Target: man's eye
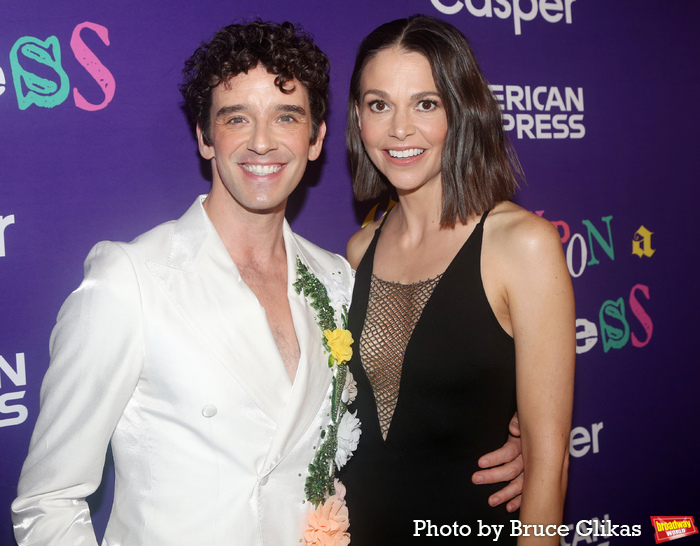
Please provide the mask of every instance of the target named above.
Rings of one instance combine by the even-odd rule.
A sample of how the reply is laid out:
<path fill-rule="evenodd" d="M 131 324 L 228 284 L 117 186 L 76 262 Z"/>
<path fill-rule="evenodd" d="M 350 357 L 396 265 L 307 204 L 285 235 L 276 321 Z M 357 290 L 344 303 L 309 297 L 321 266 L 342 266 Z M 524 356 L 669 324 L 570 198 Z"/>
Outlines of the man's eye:
<path fill-rule="evenodd" d="M 291 122 L 295 121 L 295 120 L 294 116 L 285 114 L 287 115 L 284 115 L 280 116 L 280 121 L 285 122 Z"/>
<path fill-rule="evenodd" d="M 245 122 L 245 118 L 241 117 L 233 117 L 229 119 L 227 123 L 230 124 L 239 124 Z"/>

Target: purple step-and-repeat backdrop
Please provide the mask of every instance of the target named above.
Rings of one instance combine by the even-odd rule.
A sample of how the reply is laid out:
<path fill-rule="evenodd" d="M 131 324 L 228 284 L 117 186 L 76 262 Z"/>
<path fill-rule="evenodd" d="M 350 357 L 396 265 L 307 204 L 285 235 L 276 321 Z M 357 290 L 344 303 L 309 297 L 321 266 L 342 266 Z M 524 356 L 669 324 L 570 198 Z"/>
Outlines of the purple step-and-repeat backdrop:
<path fill-rule="evenodd" d="M 613 2 L 585 0 L 356 0 L 352 2 L 176 0 L 154 3 L 139 0 L 50 2 L 25 0 L 0 5 L 0 476 L 0 545 L 13 545 L 9 509 L 37 413 L 40 383 L 48 364 L 48 338 L 60 305 L 82 279 L 82 262 L 92 244 L 102 239 L 129 240 L 154 225 L 179 216 L 210 185 L 182 110 L 177 86 L 183 61 L 219 28 L 242 16 L 302 23 L 332 61 L 332 106 L 324 154 L 311 168 L 288 210 L 294 229 L 321 246 L 343 254 L 347 239 L 375 209 L 353 202 L 344 143 L 345 103 L 354 53 L 362 37 L 382 22 L 419 12 L 440 17 L 459 27 L 470 39 L 504 113 L 504 123 L 522 161 L 529 183 L 517 195 L 516 202 L 553 222 L 559 230 L 577 297 L 578 361 L 566 524 L 604 518 L 621 525 L 642 525 L 642 538 L 586 536 L 586 525 L 561 540 L 561 545 L 652 543 L 651 515 L 699 515 L 693 487 L 696 483 L 698 363 L 690 346 L 700 326 L 695 310 L 700 294 L 695 276 L 700 257 L 692 237 L 700 170 L 697 159 L 698 77 L 700 3 L 685 0 Z M 105 486 L 91 500 L 98 532 L 104 528 L 111 501 L 109 466 Z"/>

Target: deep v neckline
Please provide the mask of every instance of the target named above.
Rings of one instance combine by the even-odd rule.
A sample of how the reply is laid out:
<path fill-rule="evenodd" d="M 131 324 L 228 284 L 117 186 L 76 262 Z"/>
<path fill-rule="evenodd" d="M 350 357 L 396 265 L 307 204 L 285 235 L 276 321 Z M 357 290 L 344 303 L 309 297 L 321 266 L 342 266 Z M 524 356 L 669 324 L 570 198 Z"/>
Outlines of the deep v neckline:
<path fill-rule="evenodd" d="M 388 211 L 375 233 L 358 269 L 363 267 L 368 268 L 366 281 L 361 288 L 363 292 L 365 313 L 363 314 L 359 330 L 364 338 L 369 304 L 369 297 L 372 285 L 372 278 L 376 279 L 381 283 L 398 285 L 401 287 L 408 288 L 435 280 L 435 284 L 412 328 L 409 338 L 405 346 L 399 368 L 398 386 L 393 403 L 393 408 L 386 430 L 386 438 L 384 435 L 380 418 L 375 387 L 365 366 L 362 358 L 361 343 L 357 345 L 360 358 L 360 369 L 372 393 L 372 408 L 374 424 L 378 429 L 382 444 L 386 445 L 392 437 L 391 433 L 400 407 L 402 387 L 404 380 L 404 367 L 407 360 L 406 356 L 411 354 L 411 350 L 416 338 L 421 337 L 422 326 L 433 311 L 435 295 L 440 293 L 443 280 L 450 275 L 463 255 L 470 246 L 479 230 L 483 231 L 483 225 L 489 213 L 487 210 L 446 267 L 443 272 L 427 281 L 422 281 L 407 284 L 384 280 L 374 274 L 374 265 L 376 249 L 382 229 L 388 217 Z"/>

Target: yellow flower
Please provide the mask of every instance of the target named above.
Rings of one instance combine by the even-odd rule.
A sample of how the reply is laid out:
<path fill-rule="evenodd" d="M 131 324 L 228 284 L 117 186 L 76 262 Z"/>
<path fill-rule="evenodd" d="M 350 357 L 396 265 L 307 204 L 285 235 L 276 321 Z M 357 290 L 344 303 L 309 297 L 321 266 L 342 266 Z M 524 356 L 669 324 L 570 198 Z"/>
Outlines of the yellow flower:
<path fill-rule="evenodd" d="M 353 353 L 351 346 L 353 339 L 350 331 L 339 328 L 334 329 L 336 330 L 325 330 L 324 333 L 331 351 L 333 357 L 339 365 L 350 360 Z"/>

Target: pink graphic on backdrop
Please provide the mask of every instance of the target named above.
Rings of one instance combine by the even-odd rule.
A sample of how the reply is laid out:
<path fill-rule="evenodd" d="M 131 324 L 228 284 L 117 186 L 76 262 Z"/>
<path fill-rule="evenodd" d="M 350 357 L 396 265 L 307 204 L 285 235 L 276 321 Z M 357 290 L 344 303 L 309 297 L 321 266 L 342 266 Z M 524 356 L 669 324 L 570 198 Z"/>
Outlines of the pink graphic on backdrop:
<path fill-rule="evenodd" d="M 637 290 L 641 291 L 648 301 L 650 298 L 649 286 L 641 284 L 636 284 L 631 290 L 629 299 L 630 309 L 642 326 L 647 336 L 644 341 L 640 341 L 632 331 L 631 336 L 632 345 L 639 348 L 646 346 L 651 339 L 653 331 L 653 324 L 651 319 L 639 302 L 635 294 Z"/>
<path fill-rule="evenodd" d="M 74 100 L 76 105 L 80 108 L 89 111 L 96 111 L 104 108 L 110 103 L 114 96 L 115 90 L 115 80 L 111 72 L 106 68 L 92 51 L 87 46 L 80 37 L 80 32 L 85 28 L 92 30 L 97 34 L 105 45 L 110 46 L 107 28 L 101 25 L 89 22 L 85 22 L 76 26 L 72 34 L 70 45 L 78 62 L 83 66 L 98 84 L 101 88 L 105 96 L 103 101 L 99 104 L 93 104 L 87 101 L 80 93 L 77 88 L 73 89 Z"/>

